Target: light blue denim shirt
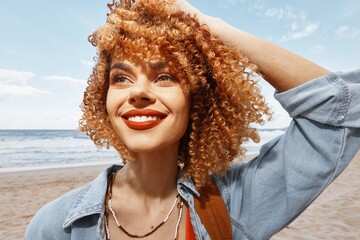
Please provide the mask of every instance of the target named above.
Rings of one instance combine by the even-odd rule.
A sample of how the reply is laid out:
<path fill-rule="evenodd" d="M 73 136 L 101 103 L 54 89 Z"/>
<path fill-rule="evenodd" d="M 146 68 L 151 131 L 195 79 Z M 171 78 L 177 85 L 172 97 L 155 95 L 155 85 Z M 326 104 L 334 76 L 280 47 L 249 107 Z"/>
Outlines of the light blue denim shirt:
<path fill-rule="evenodd" d="M 360 70 L 347 73 L 332 73 L 316 79 L 283 93 L 275 93 L 276 98 L 288 112 L 293 119 L 285 134 L 263 145 L 258 156 L 249 162 L 242 164 L 233 164 L 225 176 L 214 175 L 214 179 L 226 204 L 231 220 L 233 232 L 233 239 L 268 239 L 291 222 L 304 211 L 345 168 L 359 149 L 360 145 Z M 104 226 L 104 199 L 106 190 L 108 174 L 121 166 L 112 166 L 87 185 L 81 188 L 68 193 L 43 207 L 34 217 L 29 225 L 25 236 L 25 240 L 71 239 L 82 240 L 105 239 Z M 178 191 L 189 204 L 192 225 L 197 239 L 210 239 L 197 214 L 193 202 L 193 197 L 198 194 L 191 179 L 179 180 L 178 185 Z"/>

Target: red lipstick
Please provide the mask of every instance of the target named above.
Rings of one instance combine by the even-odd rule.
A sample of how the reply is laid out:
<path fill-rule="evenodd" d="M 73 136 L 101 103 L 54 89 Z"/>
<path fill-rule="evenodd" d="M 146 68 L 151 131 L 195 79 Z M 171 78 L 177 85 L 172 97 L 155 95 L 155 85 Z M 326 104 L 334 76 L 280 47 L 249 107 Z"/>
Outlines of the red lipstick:
<path fill-rule="evenodd" d="M 134 109 L 127 112 L 121 116 L 126 125 L 130 128 L 136 130 L 144 130 L 152 128 L 156 126 L 162 122 L 167 116 L 167 114 L 155 110 L 149 109 Z M 154 119 L 146 119 L 148 120 L 141 119 L 141 117 L 151 117 Z"/>

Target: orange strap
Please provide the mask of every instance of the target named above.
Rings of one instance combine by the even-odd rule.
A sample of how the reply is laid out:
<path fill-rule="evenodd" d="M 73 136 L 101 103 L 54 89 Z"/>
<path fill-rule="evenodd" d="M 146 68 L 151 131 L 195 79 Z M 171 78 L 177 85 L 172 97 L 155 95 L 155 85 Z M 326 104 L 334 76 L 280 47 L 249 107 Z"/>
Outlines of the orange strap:
<path fill-rule="evenodd" d="M 200 191 L 200 198 L 194 197 L 194 202 L 195 208 L 202 222 L 210 236 L 211 240 L 232 240 L 232 229 L 229 215 L 226 206 L 220 193 L 214 181 L 209 182 L 211 183 L 205 185 Z"/>
<path fill-rule="evenodd" d="M 189 240 L 196 240 L 196 239 L 192 226 L 190 216 L 190 212 L 188 207 L 187 206 L 186 221 L 186 238 L 184 239 Z"/>

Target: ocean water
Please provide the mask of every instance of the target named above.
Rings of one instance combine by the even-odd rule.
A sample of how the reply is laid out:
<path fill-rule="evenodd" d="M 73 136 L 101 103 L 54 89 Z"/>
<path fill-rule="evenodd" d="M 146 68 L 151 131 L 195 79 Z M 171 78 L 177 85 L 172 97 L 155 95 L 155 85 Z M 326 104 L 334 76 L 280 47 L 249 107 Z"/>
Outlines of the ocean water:
<path fill-rule="evenodd" d="M 0 130 L 0 170 L 6 168 L 22 168 L 35 167 L 54 166 L 74 164 L 87 165 L 114 163 L 120 163 L 120 158 L 117 152 L 113 149 L 98 149 L 88 137 L 83 133 L 73 130 Z"/>
<path fill-rule="evenodd" d="M 98 149 L 88 137 L 83 133 L 73 130 L 0 130 L 0 172 L 14 171 L 30 169 L 38 169 L 52 167 L 79 165 L 89 165 L 104 164 L 121 163 L 121 159 L 118 153 L 113 149 Z M 257 154 L 262 144 L 279 135 L 285 132 L 284 130 L 276 129 L 260 130 L 261 142 L 257 144 L 250 142 L 245 145 L 248 154 Z"/>

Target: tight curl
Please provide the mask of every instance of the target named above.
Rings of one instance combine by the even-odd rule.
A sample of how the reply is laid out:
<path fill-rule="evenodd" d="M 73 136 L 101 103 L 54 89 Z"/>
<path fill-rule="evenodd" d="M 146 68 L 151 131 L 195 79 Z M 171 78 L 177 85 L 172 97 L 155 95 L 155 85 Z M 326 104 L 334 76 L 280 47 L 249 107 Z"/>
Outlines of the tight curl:
<path fill-rule="evenodd" d="M 120 54 L 119 58 L 128 59 L 141 55 L 144 59 L 159 54 L 176 66 L 178 78 L 185 94 L 190 94 L 191 102 L 190 117 L 187 131 L 180 141 L 179 158 L 184 166 L 184 176 L 191 177 L 197 188 L 204 186 L 210 174 L 224 174 L 234 159 L 243 156 L 245 151 L 241 144 L 251 139 L 258 143 L 259 137 L 256 129 L 250 126 L 253 123 L 263 124 L 263 115 L 269 115 L 269 110 L 252 75 L 257 69 L 237 48 L 223 43 L 220 39 L 212 35 L 206 25 L 201 25 L 196 18 L 184 12 L 174 9 L 171 0 L 125 0 L 109 4 L 110 13 L 108 15 L 107 22 L 90 36 L 89 40 L 98 50 L 97 63 L 89 79 L 81 107 L 83 115 L 79 122 L 81 131 L 85 132 L 94 142 L 97 146 L 114 147 L 120 154 L 124 160 L 131 159 L 131 151 L 122 143 L 114 132 L 106 110 L 106 97 L 109 84 L 109 67 L 114 54 Z"/>

